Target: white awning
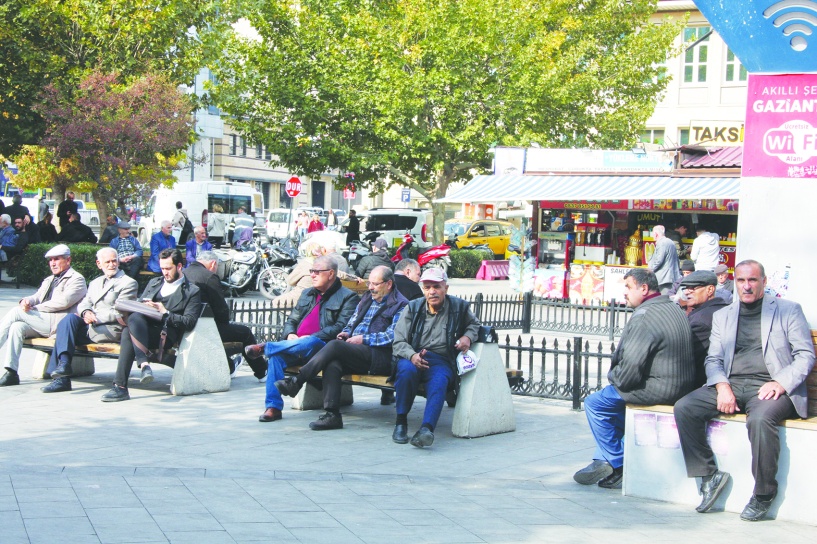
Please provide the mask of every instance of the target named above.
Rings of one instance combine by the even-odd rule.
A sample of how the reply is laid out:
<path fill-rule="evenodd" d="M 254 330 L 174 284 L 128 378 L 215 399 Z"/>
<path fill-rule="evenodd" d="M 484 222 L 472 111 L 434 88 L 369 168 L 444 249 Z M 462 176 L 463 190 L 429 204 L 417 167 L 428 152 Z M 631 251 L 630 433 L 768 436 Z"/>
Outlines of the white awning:
<path fill-rule="evenodd" d="M 526 175 L 477 175 L 460 190 L 437 202 L 488 202 L 512 200 L 618 200 L 641 199 L 735 199 L 739 197 L 740 177 L 684 177 L 662 176 L 636 176 Z"/>

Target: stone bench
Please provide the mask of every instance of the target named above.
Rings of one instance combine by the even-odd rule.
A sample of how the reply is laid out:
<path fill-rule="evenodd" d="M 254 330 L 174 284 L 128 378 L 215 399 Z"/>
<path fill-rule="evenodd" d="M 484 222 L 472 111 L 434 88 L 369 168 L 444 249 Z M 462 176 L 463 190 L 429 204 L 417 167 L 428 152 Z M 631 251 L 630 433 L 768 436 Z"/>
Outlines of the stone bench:
<path fill-rule="evenodd" d="M 521 370 L 505 369 L 497 343 L 474 343 L 470 349 L 480 358 L 477 368 L 461 377 L 459 392 L 455 399 L 455 409 L 452 424 L 452 434 L 457 437 L 472 438 L 515 431 L 515 420 L 512 397 L 509 382 L 519 380 L 523 374 Z M 373 375 L 344 375 L 341 404 L 345 406 L 353 403 L 352 385 L 394 391 L 393 385 L 387 382 L 388 377 Z M 323 392 L 307 383 L 291 402 L 291 409 L 302 410 L 322 409 L 323 405 Z M 300 367 L 293 366 L 286 369 L 286 374 L 296 375 Z"/>
<path fill-rule="evenodd" d="M 206 309 L 193 330 L 183 334 L 178 346 L 164 353 L 176 356 L 170 391 L 172 395 L 181 396 L 226 391 L 230 389 L 230 377 L 229 370 L 225 362 L 228 353 L 240 353 L 244 347 L 239 343 L 222 343 L 214 320 Z M 72 363 L 73 377 L 91 376 L 95 371 L 94 358 L 119 359 L 119 344 L 109 343 L 99 343 L 77 347 Z M 54 338 L 29 338 L 24 343 L 24 347 L 38 351 L 33 368 L 33 379 L 49 379 L 50 375 L 46 371 L 50 355 L 54 345 Z"/>

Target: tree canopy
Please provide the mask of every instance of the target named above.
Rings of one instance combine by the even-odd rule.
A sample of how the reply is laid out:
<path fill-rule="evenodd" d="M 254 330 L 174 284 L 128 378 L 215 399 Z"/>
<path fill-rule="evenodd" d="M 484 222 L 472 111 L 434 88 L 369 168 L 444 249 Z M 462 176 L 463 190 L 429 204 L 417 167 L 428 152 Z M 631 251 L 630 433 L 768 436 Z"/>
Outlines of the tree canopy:
<path fill-rule="evenodd" d="M 415 189 L 431 201 L 444 196 L 451 182 L 469 179 L 476 169 L 490 165 L 489 149 L 495 145 L 527 145 L 534 141 L 544 147 L 619 148 L 633 143 L 666 83 L 660 76 L 658 65 L 664 62 L 679 28 L 673 24 L 653 25 L 647 19 L 655 10 L 656 0 L 597 0 L 592 2 L 517 0 L 391 0 L 381 1 L 319 0 L 260 0 L 247 15 L 258 36 L 236 36 L 218 68 L 219 84 L 213 93 L 219 105 L 236 118 L 231 122 L 251 140 L 266 145 L 278 158 L 276 162 L 299 174 L 316 176 L 333 168 L 355 172 L 356 183 L 381 191 L 389 181 Z M 435 236 L 442 237 L 442 208 L 435 205 Z"/>

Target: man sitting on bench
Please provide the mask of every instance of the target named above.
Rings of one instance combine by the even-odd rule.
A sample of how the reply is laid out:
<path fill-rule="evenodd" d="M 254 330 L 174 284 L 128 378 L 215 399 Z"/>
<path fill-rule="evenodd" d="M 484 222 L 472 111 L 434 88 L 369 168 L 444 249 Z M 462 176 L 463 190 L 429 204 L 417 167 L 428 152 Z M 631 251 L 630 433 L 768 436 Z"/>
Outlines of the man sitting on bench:
<path fill-rule="evenodd" d="M 776 480 L 780 450 L 778 427 L 781 421 L 798 416 L 807 418 L 807 378 L 816 360 L 809 325 L 799 304 L 765 294 L 766 279 L 764 267 L 755 260 L 744 260 L 735 267 L 735 282 L 737 301 L 713 315 L 709 351 L 705 361 L 707 380 L 706 386 L 694 390 L 676 403 L 674 413 L 688 477 L 701 477 L 700 491 L 703 499 L 696 510 L 701 513 L 709 512 L 731 476 L 718 469 L 713 451 L 707 439 L 707 423 L 720 414 L 745 413 L 752 454 L 752 473 L 755 479 L 753 495 L 740 516 L 745 521 L 756 521 L 765 517 L 777 494 L 778 484 Z"/>
<path fill-rule="evenodd" d="M 0 386 L 15 386 L 21 383 L 17 372 L 24 339 L 34 337 L 48 337 L 55 333 L 59 321 L 76 310 L 78 304 L 86 294 L 85 278 L 71 267 L 70 248 L 62 243 L 50 249 L 45 255 L 52 275 L 44 279 L 36 294 L 20 300 L 18 306 L 7 313 L 0 324 L 0 348 L 7 347 L 6 372 L 0 379 Z"/>
<path fill-rule="evenodd" d="M 166 364 L 172 367 L 175 361 L 162 356 L 165 350 L 171 349 L 181 338 L 184 332 L 193 330 L 201 313 L 200 289 L 182 275 L 184 258 L 178 249 L 163 249 L 159 255 L 159 264 L 162 276 L 151 279 L 140 298 L 143 304 L 156 311 L 155 317 L 136 312 L 131 313 L 127 320 L 127 326 L 122 332 L 122 340 L 115 379 L 112 389 L 101 398 L 102 402 L 113 402 L 129 400 L 128 379 L 134 360 L 141 369 L 140 383 L 147 384 L 153 381 L 153 374 L 148 361 Z"/>
<path fill-rule="evenodd" d="M 80 303 L 75 314 L 70 314 L 60 321 L 57 327 L 55 343 L 47 369 L 53 379 L 51 383 L 40 389 L 46 393 L 71 391 L 72 359 L 77 345 L 107 342 L 119 343 L 125 323 L 123 316 L 114 308 L 118 300 L 135 300 L 138 290 L 138 283 L 119 269 L 117 251 L 109 246 L 97 251 L 96 266 L 104 273 L 90 282 L 85 298 Z"/>
<path fill-rule="evenodd" d="M 315 431 L 339 429 L 343 427 L 342 417 L 339 410 L 341 398 L 342 376 L 346 374 L 364 374 L 387 375 L 391 374 L 392 347 L 395 326 L 407 301 L 394 286 L 392 270 L 386 266 L 377 266 L 371 271 L 368 282 L 368 291 L 357 306 L 354 314 L 342 331 L 302 367 L 297 376 L 276 381 L 275 385 L 282 394 L 294 397 L 305 383 L 323 371 L 322 380 L 325 413 L 309 425 Z"/>
<path fill-rule="evenodd" d="M 288 365 L 301 364 L 307 361 L 331 340 L 337 336 L 354 312 L 359 299 L 358 295 L 342 285 L 341 280 L 337 278 L 338 265 L 335 259 L 327 255 L 316 258 L 309 270 L 312 282 L 312 288 L 304 290 L 287 320 L 282 333 L 284 340 L 259 344 L 245 348 L 245 352 L 248 357 L 265 356 L 269 358 L 266 384 L 265 411 L 258 419 L 262 422 L 271 422 L 282 419 L 283 398 L 275 385 L 275 381 L 284 379 L 284 370 Z"/>
<path fill-rule="evenodd" d="M 407 416 L 414 402 L 420 383 L 424 383 L 426 391 L 426 404 L 421 427 L 411 438 L 411 445 L 421 448 L 431 446 L 434 440 L 433 432 L 439 419 L 448 389 L 455 384 L 457 377 L 456 359 L 459 352 L 466 352 L 478 337 L 480 323 L 471 310 L 468 302 L 459 298 L 447 295 L 447 273 L 438 267 L 425 270 L 420 279 L 420 284 L 425 298 L 411 301 L 395 329 L 394 356 L 397 360 L 395 388 L 396 400 L 396 423 L 392 437 L 393 441 L 400 444 L 409 442 L 407 432 Z"/>

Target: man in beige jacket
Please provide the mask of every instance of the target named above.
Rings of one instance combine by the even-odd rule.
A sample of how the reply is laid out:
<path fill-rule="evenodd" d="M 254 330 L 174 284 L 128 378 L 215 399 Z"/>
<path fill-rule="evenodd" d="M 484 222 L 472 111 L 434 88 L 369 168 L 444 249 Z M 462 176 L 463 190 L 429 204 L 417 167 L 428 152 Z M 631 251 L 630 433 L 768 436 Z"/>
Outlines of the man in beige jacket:
<path fill-rule="evenodd" d="M 87 290 L 84 277 L 71 268 L 70 248 L 62 243 L 47 251 L 46 255 L 52 275 L 47 277 L 34 295 L 21 299 L 18 306 L 9 312 L 0 323 L 0 349 L 7 346 L 7 354 L 3 359 L 6 363 L 6 372 L 0 379 L 0 386 L 11 386 L 20 384 L 18 372 L 19 361 L 24 339 L 34 337 L 47 337 L 55 334 L 58 323 L 67 315 L 75 312 L 78 304 L 85 296 Z"/>

